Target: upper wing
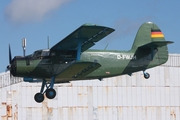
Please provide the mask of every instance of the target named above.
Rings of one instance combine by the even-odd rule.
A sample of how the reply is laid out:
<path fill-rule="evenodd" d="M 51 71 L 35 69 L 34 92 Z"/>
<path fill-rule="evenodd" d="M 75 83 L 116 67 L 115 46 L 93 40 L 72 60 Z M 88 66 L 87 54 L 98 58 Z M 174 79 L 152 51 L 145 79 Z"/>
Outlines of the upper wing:
<path fill-rule="evenodd" d="M 55 45 L 50 49 L 51 51 L 56 50 L 77 50 L 79 46 L 78 45 L 79 41 L 81 41 L 81 46 L 80 44 L 81 50 L 80 52 L 82 52 L 88 49 L 94 45 L 95 45 L 95 42 L 97 42 L 106 36 L 114 31 L 114 29 L 107 27 L 101 26 L 90 24 L 85 24 L 81 26 L 69 35 Z"/>

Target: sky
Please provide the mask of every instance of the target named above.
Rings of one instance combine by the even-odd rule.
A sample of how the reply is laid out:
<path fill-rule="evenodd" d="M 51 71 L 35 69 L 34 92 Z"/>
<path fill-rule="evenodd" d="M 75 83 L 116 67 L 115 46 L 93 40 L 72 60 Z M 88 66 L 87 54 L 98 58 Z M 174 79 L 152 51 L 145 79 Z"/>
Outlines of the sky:
<path fill-rule="evenodd" d="M 107 49 L 112 50 L 129 50 L 132 45 L 139 26 L 145 22 L 151 21 L 158 25 L 161 30 L 164 34 L 166 40 L 174 41 L 174 44 L 168 45 L 169 53 L 180 53 L 180 33 L 180 17 L 179 13 L 180 9 L 180 1 L 178 0 L 170 1 L 166 0 L 114 0 L 110 1 L 106 0 L 102 1 L 102 0 L 36 0 L 2 0 L 0 6 L 0 49 L 1 53 L 0 66 L 0 72 L 4 72 L 6 70 L 6 66 L 9 64 L 8 45 L 11 44 L 12 56 L 23 56 L 22 41 L 23 38 L 26 38 L 27 42 L 26 51 L 26 55 L 32 53 L 36 50 L 41 49 L 47 49 L 47 38 L 49 35 L 49 42 L 50 48 L 83 24 L 87 23 L 91 23 L 104 26 L 110 27 L 115 29 L 115 32 L 114 32 L 96 44 L 92 49 L 104 49 L 108 43 Z"/>

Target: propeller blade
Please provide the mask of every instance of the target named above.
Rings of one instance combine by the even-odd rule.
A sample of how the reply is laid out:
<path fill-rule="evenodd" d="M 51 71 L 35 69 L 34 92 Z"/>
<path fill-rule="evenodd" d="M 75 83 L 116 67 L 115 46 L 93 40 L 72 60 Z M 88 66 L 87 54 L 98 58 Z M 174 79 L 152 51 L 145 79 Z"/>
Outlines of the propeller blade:
<path fill-rule="evenodd" d="M 11 50 L 10 43 L 9 45 L 9 64 L 11 64 L 12 59 Z"/>
<path fill-rule="evenodd" d="M 9 43 L 9 65 L 7 67 L 7 71 L 9 71 L 10 73 L 10 80 L 11 80 L 13 76 L 11 72 L 11 68 L 12 61 L 11 48 Z"/>

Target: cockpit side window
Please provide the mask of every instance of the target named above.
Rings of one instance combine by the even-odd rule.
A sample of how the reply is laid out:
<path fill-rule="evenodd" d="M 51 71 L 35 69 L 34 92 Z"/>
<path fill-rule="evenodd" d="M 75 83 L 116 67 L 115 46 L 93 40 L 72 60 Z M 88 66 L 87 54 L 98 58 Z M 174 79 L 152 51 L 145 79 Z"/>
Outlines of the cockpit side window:
<path fill-rule="evenodd" d="M 42 51 L 41 55 L 42 57 L 47 56 L 49 56 L 49 51 Z"/>
<path fill-rule="evenodd" d="M 38 58 L 42 58 L 50 56 L 49 55 L 49 50 L 37 50 L 39 51 L 35 51 L 33 55 L 32 53 L 32 58 L 35 58 L 33 59 Z"/>

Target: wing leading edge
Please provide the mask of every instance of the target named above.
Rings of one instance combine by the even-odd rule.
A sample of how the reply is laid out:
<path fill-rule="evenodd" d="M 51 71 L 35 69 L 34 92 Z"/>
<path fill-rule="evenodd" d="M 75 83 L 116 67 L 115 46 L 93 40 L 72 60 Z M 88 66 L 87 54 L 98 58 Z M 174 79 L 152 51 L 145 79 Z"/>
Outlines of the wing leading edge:
<path fill-rule="evenodd" d="M 78 46 L 79 47 L 81 47 L 81 51 L 79 52 L 83 52 L 93 46 L 97 42 L 108 35 L 114 31 L 114 29 L 112 28 L 107 27 L 103 26 L 100 26 L 92 24 L 85 24 L 81 26 L 69 35 L 55 45 L 50 49 L 51 51 L 58 50 L 78 50 Z M 81 43 L 80 46 L 79 46 L 79 42 Z"/>

